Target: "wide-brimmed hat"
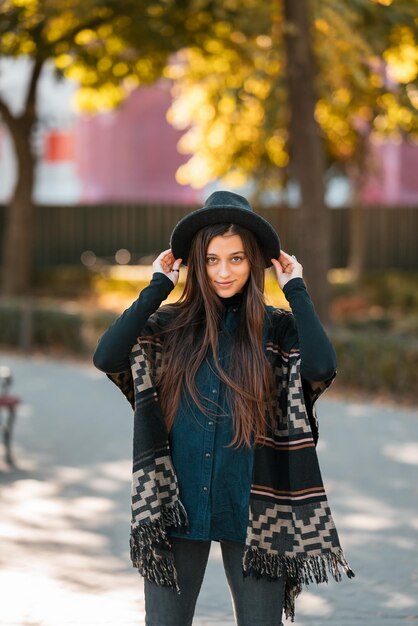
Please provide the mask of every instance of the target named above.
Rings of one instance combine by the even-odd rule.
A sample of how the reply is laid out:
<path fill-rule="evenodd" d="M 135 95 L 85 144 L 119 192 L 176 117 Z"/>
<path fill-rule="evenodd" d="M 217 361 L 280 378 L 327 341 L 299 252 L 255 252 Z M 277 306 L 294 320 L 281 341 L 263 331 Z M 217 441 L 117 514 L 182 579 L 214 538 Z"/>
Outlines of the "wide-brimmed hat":
<path fill-rule="evenodd" d="M 172 231 L 170 239 L 170 247 L 175 258 L 182 258 L 182 263 L 186 266 L 192 239 L 199 230 L 206 226 L 220 223 L 241 225 L 251 231 L 257 239 L 267 268 L 271 266 L 271 258 L 278 258 L 280 253 L 280 241 L 278 235 L 272 226 L 266 219 L 255 213 L 247 199 L 235 193 L 227 191 L 215 191 L 206 200 L 203 207 L 188 214 L 179 221 Z"/>

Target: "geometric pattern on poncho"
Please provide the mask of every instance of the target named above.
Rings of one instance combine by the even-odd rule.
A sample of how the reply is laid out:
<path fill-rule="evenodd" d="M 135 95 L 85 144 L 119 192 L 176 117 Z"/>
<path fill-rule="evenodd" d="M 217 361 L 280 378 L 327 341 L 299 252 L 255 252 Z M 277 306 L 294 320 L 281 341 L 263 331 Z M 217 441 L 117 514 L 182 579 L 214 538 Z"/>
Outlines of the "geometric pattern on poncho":
<path fill-rule="evenodd" d="M 133 473 L 131 494 L 132 492 L 132 510 L 134 514 L 133 520 L 135 526 L 144 519 L 154 520 L 161 515 L 162 507 L 168 506 L 179 499 L 177 498 L 178 487 L 170 456 L 164 456 L 155 460 L 155 466 L 152 465 L 147 468 L 141 468 Z"/>
<path fill-rule="evenodd" d="M 326 502 L 318 502 L 296 508 L 288 505 L 277 504 L 273 505 L 258 501 L 253 503 L 249 523 L 249 536 L 246 544 L 255 545 L 262 549 L 268 549 L 271 553 L 284 554 L 290 556 L 300 553 L 319 554 L 321 550 L 335 546 L 338 540 L 336 529 L 331 514 L 329 507 Z"/>
<path fill-rule="evenodd" d="M 309 433 L 311 432 L 306 420 L 306 407 L 305 392 L 302 386 L 300 377 L 297 366 L 300 355 L 299 350 L 291 350 L 290 353 L 284 353 L 279 346 L 269 341 L 266 347 L 266 355 L 270 362 L 276 362 L 274 369 L 273 367 L 275 381 L 276 397 L 275 413 L 277 422 L 277 428 L 282 429 L 282 435 L 290 435 L 288 428 L 289 426 L 292 434 Z M 314 406 L 314 402 L 324 389 L 323 384 L 319 383 L 315 385 L 315 391 L 310 392 L 312 409 L 312 416 L 317 426 L 316 410 Z M 279 358 L 280 368 L 277 364 L 278 357 Z M 312 388 L 311 383 L 308 387 Z M 283 398 L 283 402 L 279 401 Z M 292 419 L 289 420 L 290 415 Z"/>
<path fill-rule="evenodd" d="M 153 387 L 153 383 L 150 376 L 148 364 L 145 354 L 142 350 L 137 350 L 133 355 L 133 359 L 131 365 L 133 376 L 135 383 L 135 391 L 139 393 L 143 392 Z"/>

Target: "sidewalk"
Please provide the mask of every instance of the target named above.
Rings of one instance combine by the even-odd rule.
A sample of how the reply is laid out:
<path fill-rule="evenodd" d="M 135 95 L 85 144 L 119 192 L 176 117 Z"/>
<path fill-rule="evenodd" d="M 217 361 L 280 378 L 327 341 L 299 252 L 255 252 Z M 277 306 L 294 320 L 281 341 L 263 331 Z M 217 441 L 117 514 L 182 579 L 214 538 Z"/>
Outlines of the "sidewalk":
<path fill-rule="evenodd" d="M 102 373 L 88 366 L 39 358 L 27 359 L 0 353 L 0 365 L 8 365 L 14 373 L 13 391 L 24 399 L 15 427 L 14 454 L 19 469 L 11 470 L 0 459 L 0 626 L 141 626 L 144 622 L 143 586 L 141 577 L 131 565 L 129 554 L 130 484 L 132 444 L 132 412 L 126 400 Z M 330 504 L 345 553 L 357 577 L 310 587 L 297 599 L 295 626 L 399 626 L 418 623 L 418 411 L 371 405 L 349 403 L 333 400 L 329 391 L 318 403 L 320 426 L 319 458 Z M 218 543 L 213 541 L 208 566 L 196 610 L 194 626 L 234 626 L 233 614 Z"/>

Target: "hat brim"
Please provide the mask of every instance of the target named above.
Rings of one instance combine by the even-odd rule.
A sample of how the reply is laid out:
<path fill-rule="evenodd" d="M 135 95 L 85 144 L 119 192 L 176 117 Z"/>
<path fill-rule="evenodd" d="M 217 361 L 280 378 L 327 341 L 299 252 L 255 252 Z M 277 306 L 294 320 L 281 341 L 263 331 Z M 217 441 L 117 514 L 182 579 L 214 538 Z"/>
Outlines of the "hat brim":
<path fill-rule="evenodd" d="M 209 209 L 199 209 L 190 213 L 180 220 L 173 230 L 170 239 L 170 247 L 175 258 L 182 258 L 182 264 L 187 265 L 188 258 L 191 242 L 196 233 L 203 227 L 219 223 L 233 223 L 244 227 L 251 231 L 257 239 L 264 259 L 266 268 L 272 265 L 271 258 L 278 258 L 280 253 L 280 241 L 278 235 L 270 223 L 261 216 L 251 211 L 244 210 L 233 206 L 224 206 L 222 207 L 213 207 Z"/>

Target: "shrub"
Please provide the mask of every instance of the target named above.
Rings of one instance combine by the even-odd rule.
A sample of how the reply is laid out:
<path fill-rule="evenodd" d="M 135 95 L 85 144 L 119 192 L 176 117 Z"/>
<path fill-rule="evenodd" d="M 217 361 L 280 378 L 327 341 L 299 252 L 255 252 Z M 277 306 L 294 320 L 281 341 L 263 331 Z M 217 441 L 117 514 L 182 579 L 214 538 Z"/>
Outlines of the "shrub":
<path fill-rule="evenodd" d="M 83 326 L 83 319 L 79 314 L 66 312 L 59 309 L 38 309 L 34 311 L 33 324 L 33 345 L 40 347 L 60 347 L 68 349 L 72 352 L 79 353 L 83 352 L 85 348 L 82 332 Z"/>
<path fill-rule="evenodd" d="M 386 271 L 372 272 L 368 273 L 361 281 L 361 285 L 364 285 L 369 291 L 372 302 L 385 308 L 397 308 L 407 313 L 414 312 L 418 312 L 418 291 L 416 287 L 418 276 L 417 272 L 410 271 L 384 270 Z"/>
<path fill-rule="evenodd" d="M 21 308 L 16 304 L 10 302 L 8 303 L 0 303 L 0 343 L 8 345 L 17 345 L 19 341 L 21 322 Z"/>
<path fill-rule="evenodd" d="M 35 304 L 31 310 L 27 309 L 24 302 L 12 300 L 0 303 L 0 343 L 9 346 L 21 346 L 27 334 L 27 341 L 32 347 L 41 348 L 61 348 L 73 353 L 82 353 L 86 348 L 83 336 L 83 320 L 80 314 L 66 311 L 59 307 L 51 308 Z"/>
<path fill-rule="evenodd" d="M 334 328 L 329 334 L 337 353 L 338 372 L 337 379 L 340 385 L 345 385 L 373 392 L 382 391 L 396 397 L 402 396 L 411 399 L 417 396 L 418 358 L 418 340 L 404 335 L 391 334 L 375 331 L 354 331 Z"/>
<path fill-rule="evenodd" d="M 81 265 L 79 266 L 65 266 L 37 269 L 34 274 L 34 285 L 35 292 L 39 295 L 45 294 L 65 298 L 79 297 L 79 296 L 87 293 L 91 293 L 95 274 L 88 268 Z"/>

